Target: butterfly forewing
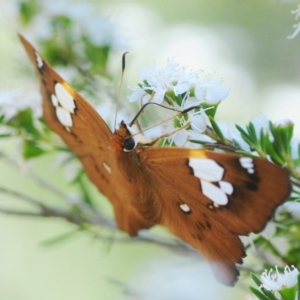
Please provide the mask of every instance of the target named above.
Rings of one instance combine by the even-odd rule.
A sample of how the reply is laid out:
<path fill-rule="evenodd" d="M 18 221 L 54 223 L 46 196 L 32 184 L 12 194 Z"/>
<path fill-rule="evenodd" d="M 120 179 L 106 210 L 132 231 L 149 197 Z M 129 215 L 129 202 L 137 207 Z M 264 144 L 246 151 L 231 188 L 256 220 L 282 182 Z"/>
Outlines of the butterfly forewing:
<path fill-rule="evenodd" d="M 21 41 L 35 67 L 40 83 L 43 100 L 42 104 L 43 108 L 43 117 L 51 129 L 61 136 L 61 137 L 74 153 L 75 152 L 81 161 L 87 174 L 91 180 L 106 197 L 112 202 L 115 214 L 116 220 L 120 228 L 132 235 L 136 234 L 139 229 L 151 227 L 138 213 L 121 198 L 116 194 L 116 184 L 115 175 L 118 171 L 116 166 L 114 157 L 112 156 L 111 141 L 112 133 L 107 125 L 101 117 L 89 103 L 81 97 L 79 93 L 60 77 L 32 46 L 27 40 L 20 36 Z"/>
<path fill-rule="evenodd" d="M 131 235 L 137 234 L 138 230 L 157 224 L 166 226 L 177 236 L 191 245 L 205 256 L 210 262 L 215 275 L 224 284 L 234 284 L 239 274 L 235 264 L 240 263 L 245 255 L 244 249 L 238 235 L 245 235 L 262 230 L 276 209 L 288 196 L 290 191 L 289 176 L 287 171 L 262 159 L 180 148 L 164 147 L 153 147 L 141 144 L 131 151 L 125 151 L 125 140 L 131 136 L 125 124 L 113 134 L 98 113 L 68 84 L 61 78 L 24 38 L 20 37 L 31 60 L 35 66 L 40 81 L 43 98 L 44 118 L 52 130 L 59 134 L 70 148 L 74 151 L 82 162 L 88 176 L 104 195 L 106 195 L 113 205 L 116 219 L 119 227 Z"/>

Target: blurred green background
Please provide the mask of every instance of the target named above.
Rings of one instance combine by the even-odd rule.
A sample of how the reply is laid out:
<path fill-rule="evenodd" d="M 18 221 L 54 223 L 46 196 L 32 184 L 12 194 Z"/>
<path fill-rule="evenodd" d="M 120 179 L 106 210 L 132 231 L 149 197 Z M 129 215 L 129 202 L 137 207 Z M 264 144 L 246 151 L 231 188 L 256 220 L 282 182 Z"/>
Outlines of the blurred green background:
<path fill-rule="evenodd" d="M 299 136 L 300 86 L 300 35 L 291 40 L 286 38 L 293 30 L 294 18 L 290 11 L 296 8 L 297 1 L 262 1 L 220 0 L 202 1 L 198 0 L 170 1 L 146 0 L 142 1 L 88 1 L 100 15 L 111 18 L 120 25 L 130 45 L 129 54 L 124 87 L 138 83 L 138 71 L 154 62 L 161 66 L 170 58 L 193 69 L 201 69 L 222 79 L 231 89 L 228 99 L 220 106 L 217 120 L 245 124 L 253 118 L 264 114 L 274 121 L 278 119 L 289 118 L 295 123 L 296 138 Z M 44 247 L 41 243 L 73 230 L 73 226 L 63 221 L 54 219 L 34 219 L 0 215 L 0 299 L 9 300 L 87 299 L 91 300 L 102 299 L 242 299 L 247 290 L 246 282 L 240 281 L 234 289 L 221 286 L 214 279 L 207 264 L 199 257 L 187 257 L 158 246 L 140 243 L 119 244 L 100 241 L 84 233 L 80 233 L 72 238 L 52 246 Z M 18 2 L 0 0 L 0 90 L 24 88 L 26 82 L 20 73 L 20 65 L 27 58 L 16 34 L 24 32 L 17 19 Z M 25 192 L 50 203 L 59 202 L 53 196 L 36 187 L 26 174 L 12 168 L 0 160 L 0 185 Z M 51 156 L 37 161 L 33 167 L 35 172 L 59 188 L 72 192 L 72 187 L 65 186 L 62 173 L 58 176 L 52 167 Z M 110 67 L 118 79 L 120 71 L 120 53 L 116 53 Z M 14 208 L 21 204 L 11 198 L 1 194 L 1 204 Z M 18 144 L 1 142 L 1 149 L 16 152 Z M 75 6 L 79 1 L 63 1 Z M 97 193 L 94 189 L 92 194 L 98 197 Z M 32 88 L 38 89 L 37 83 Z"/>

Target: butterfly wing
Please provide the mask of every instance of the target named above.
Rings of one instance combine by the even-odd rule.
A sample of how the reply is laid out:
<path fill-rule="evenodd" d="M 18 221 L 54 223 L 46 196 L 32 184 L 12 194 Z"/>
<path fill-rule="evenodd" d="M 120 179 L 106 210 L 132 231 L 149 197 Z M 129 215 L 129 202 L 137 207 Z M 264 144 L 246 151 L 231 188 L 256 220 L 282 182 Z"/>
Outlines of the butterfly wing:
<path fill-rule="evenodd" d="M 117 183 L 114 179 L 114 174 L 118 173 L 118 169 L 116 165 L 112 154 L 111 143 L 112 133 L 107 125 L 101 117 L 90 104 L 65 81 L 61 78 L 24 37 L 20 36 L 20 40 L 24 46 L 29 57 L 35 67 L 40 83 L 41 91 L 43 100 L 42 104 L 43 108 L 43 117 L 51 129 L 56 132 L 79 158 L 81 161 L 87 174 L 91 180 L 106 197 L 112 202 L 117 222 L 120 228 L 132 235 L 136 234 L 139 229 L 146 228 L 150 226 L 132 207 L 124 205 L 124 201 L 116 196 L 115 189 Z"/>
<path fill-rule="evenodd" d="M 289 195 L 290 191 L 289 175 L 286 170 L 259 158 L 242 157 L 237 155 L 222 154 L 200 150 L 195 150 L 172 148 L 146 148 L 139 155 L 148 177 L 147 181 L 151 182 L 152 192 L 146 199 L 137 201 L 136 207 L 145 218 L 152 219 L 168 228 L 177 236 L 191 245 L 202 253 L 211 263 L 216 277 L 223 283 L 232 284 L 237 280 L 238 272 L 234 263 L 241 263 L 245 254 L 243 246 L 238 236 L 261 231 L 276 209 Z M 142 192 L 147 195 L 150 191 Z"/>

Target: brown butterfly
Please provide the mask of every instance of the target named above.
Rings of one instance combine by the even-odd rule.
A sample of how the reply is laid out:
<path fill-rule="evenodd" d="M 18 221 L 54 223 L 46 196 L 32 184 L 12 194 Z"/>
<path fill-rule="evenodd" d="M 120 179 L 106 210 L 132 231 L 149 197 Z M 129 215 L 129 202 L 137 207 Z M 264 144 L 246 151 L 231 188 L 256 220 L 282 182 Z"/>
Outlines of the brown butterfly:
<path fill-rule="evenodd" d="M 84 99 L 65 81 L 60 77 L 32 46 L 29 42 L 20 36 L 21 41 L 35 67 L 40 83 L 43 100 L 43 115 L 50 128 L 62 137 L 65 142 L 76 154 L 81 161 L 89 178 L 110 201 L 113 206 L 116 220 L 119 227 L 130 235 L 136 235 L 140 229 L 148 228 L 154 225 L 163 225 L 178 237 L 191 245 L 208 259 L 218 280 L 231 286 L 236 282 L 239 272 L 236 267 L 236 263 L 241 263 L 245 253 L 243 245 L 238 236 L 261 231 L 272 216 L 275 209 L 288 197 L 290 192 L 289 175 L 287 171 L 265 160 L 230 154 L 223 154 L 200 150 L 170 147 L 155 147 L 148 144 L 135 143 L 125 123 L 121 121 L 120 128 L 113 133 L 95 109 Z"/>

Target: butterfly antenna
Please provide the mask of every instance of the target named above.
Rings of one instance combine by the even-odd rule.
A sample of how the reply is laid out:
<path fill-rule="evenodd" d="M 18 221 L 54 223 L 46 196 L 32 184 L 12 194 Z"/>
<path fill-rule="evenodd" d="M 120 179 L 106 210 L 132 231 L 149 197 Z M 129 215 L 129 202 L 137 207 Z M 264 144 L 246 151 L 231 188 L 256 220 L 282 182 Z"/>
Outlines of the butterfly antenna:
<path fill-rule="evenodd" d="M 183 110 L 179 110 L 171 107 L 166 106 L 153 102 L 150 102 L 146 103 L 142 106 L 133 119 L 128 125 L 130 128 L 138 118 L 139 116 L 147 106 L 152 105 L 156 105 L 169 110 L 175 111 L 181 114 L 184 114 L 194 109 L 199 108 L 199 105 L 195 106 L 192 106 L 188 108 Z M 171 119 L 173 118 L 175 117 L 171 117 Z"/>
<path fill-rule="evenodd" d="M 195 106 L 192 106 L 188 108 L 183 110 L 179 110 L 153 102 L 151 102 L 143 105 L 131 122 L 127 125 L 130 127 L 132 126 L 140 114 L 145 108 L 146 106 L 151 105 L 156 105 L 164 108 L 170 110 L 177 112 L 177 114 L 166 119 L 158 123 L 147 128 L 142 130 L 141 132 L 134 134 L 131 135 L 131 138 L 140 133 L 143 133 L 148 130 L 162 124 L 167 122 L 179 116 L 179 115 L 187 113 L 192 110 L 200 107 L 199 105 Z M 189 122 L 187 123 L 181 127 L 176 129 L 170 133 L 164 134 L 156 139 L 150 143 L 148 144 L 150 145 L 154 144 L 159 140 L 164 137 L 167 137 L 174 133 L 183 129 L 187 127 L 191 124 Z"/>
<path fill-rule="evenodd" d="M 117 114 L 119 106 L 121 92 L 121 88 L 123 83 L 124 74 L 125 70 L 125 57 L 128 52 L 125 52 L 122 56 L 122 66 L 121 79 L 118 92 L 116 107 L 116 110 L 114 124 L 114 130 L 116 130 Z"/>

